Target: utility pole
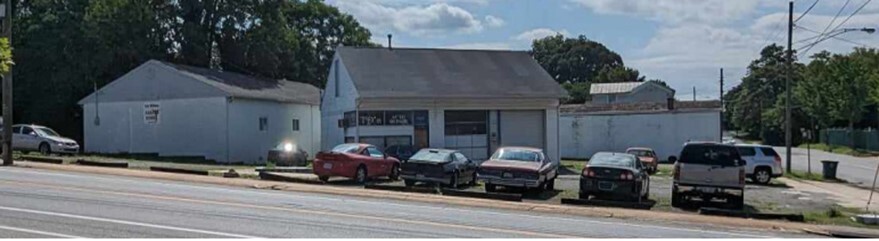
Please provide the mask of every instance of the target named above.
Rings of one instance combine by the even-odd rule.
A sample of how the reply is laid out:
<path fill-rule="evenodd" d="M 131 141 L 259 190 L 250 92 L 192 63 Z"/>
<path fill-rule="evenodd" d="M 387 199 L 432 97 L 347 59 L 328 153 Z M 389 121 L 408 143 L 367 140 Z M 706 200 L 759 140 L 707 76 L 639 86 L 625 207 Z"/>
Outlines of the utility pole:
<path fill-rule="evenodd" d="M 720 68 L 720 103 L 721 107 L 720 116 L 719 121 L 720 119 L 720 132 L 721 142 L 723 139 L 723 128 L 724 128 L 723 124 L 723 120 L 725 108 L 723 96 L 724 92 L 724 81 L 723 68 Z"/>
<path fill-rule="evenodd" d="M 789 1 L 788 38 L 786 56 L 786 70 L 785 93 L 786 97 L 785 106 L 785 135 L 786 157 L 786 172 L 791 174 L 791 147 L 792 143 L 791 122 L 792 122 L 791 115 L 791 82 L 793 65 L 792 67 L 792 41 L 793 19 L 793 15 L 794 1 Z"/>
<path fill-rule="evenodd" d="M 697 87 L 693 86 L 693 101 L 696 101 L 696 88 Z"/>
<path fill-rule="evenodd" d="M 12 66 L 10 66 L 9 73 L 5 74 L 2 79 L 2 108 L 3 125 L 2 152 L 3 165 L 13 165 L 12 154 L 12 138 L 13 110 L 12 101 L 13 85 Z M 12 44 L 13 6 L 11 0 L 5 0 L 5 13 L 2 19 L 3 36 L 7 37 L 11 48 Z"/>

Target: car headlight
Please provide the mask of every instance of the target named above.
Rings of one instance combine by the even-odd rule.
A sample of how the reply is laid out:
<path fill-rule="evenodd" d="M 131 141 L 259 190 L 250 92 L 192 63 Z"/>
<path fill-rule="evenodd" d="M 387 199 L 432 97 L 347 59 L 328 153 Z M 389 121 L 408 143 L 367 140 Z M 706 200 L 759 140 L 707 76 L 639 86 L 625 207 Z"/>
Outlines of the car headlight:
<path fill-rule="evenodd" d="M 285 145 L 284 143 L 283 150 L 286 152 L 291 152 L 295 149 L 296 149 L 294 145 L 291 143 L 286 143 Z"/>

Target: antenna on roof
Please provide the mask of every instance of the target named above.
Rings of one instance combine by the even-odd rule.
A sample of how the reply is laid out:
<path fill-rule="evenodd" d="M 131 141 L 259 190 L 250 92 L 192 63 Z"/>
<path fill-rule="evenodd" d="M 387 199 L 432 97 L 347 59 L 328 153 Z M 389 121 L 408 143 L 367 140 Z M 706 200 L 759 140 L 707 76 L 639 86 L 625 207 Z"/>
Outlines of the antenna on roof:
<path fill-rule="evenodd" d="M 388 34 L 387 36 L 388 40 L 388 49 L 391 50 L 392 50 L 392 34 Z"/>

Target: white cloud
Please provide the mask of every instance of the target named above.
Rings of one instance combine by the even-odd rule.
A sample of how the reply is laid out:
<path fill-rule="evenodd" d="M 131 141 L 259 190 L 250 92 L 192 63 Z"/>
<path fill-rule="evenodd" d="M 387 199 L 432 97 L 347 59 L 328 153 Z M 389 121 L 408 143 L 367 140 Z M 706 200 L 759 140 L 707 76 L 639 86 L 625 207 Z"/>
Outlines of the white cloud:
<path fill-rule="evenodd" d="M 553 36 L 559 34 L 566 36 L 570 36 L 570 34 L 567 30 L 563 29 L 559 30 L 554 30 L 547 28 L 538 28 L 523 32 L 513 38 L 514 40 L 523 41 L 530 43 L 534 40 L 544 38 L 548 36 Z"/>
<path fill-rule="evenodd" d="M 338 0 L 331 3 L 348 13 L 356 17 L 360 23 L 376 33 L 396 32 L 416 36 L 424 36 L 451 33 L 473 33 L 480 32 L 486 27 L 496 27 L 503 25 L 503 20 L 493 16 L 487 16 L 481 19 L 465 9 L 443 2 L 433 3 L 426 5 L 402 5 L 394 1 L 386 1 L 374 0 L 368 1 Z"/>
<path fill-rule="evenodd" d="M 487 15 L 485 18 L 485 22 L 487 26 L 492 27 L 500 27 L 504 25 L 505 23 L 506 22 L 502 19 L 491 15 Z"/>
<path fill-rule="evenodd" d="M 592 10 L 597 13 L 604 14 L 615 14 L 628 15 L 647 18 L 652 20 L 670 24 L 676 24 L 688 22 L 713 23 L 725 23 L 739 19 L 753 12 L 754 9 L 759 6 L 759 1 L 755 0 L 569 0 Z"/>

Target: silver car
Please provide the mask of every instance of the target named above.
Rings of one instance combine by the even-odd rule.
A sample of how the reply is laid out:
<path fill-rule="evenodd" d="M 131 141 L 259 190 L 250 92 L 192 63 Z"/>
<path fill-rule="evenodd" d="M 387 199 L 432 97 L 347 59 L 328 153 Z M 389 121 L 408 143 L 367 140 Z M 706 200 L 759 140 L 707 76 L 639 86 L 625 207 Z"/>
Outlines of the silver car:
<path fill-rule="evenodd" d="M 26 153 L 30 151 L 38 151 L 42 154 L 47 155 L 52 153 L 65 154 L 75 154 L 79 152 L 80 147 L 77 142 L 71 139 L 61 136 L 53 130 L 47 127 L 36 125 L 32 125 L 18 124 L 13 126 L 12 130 L 13 134 L 12 144 L 14 150 L 19 150 Z"/>

